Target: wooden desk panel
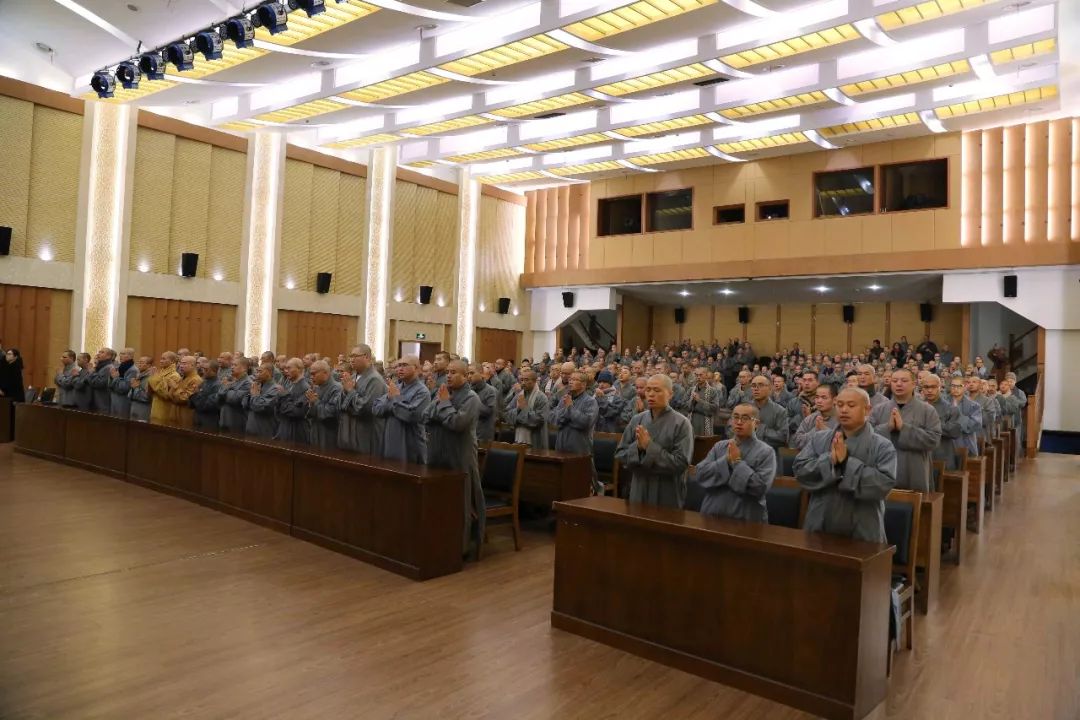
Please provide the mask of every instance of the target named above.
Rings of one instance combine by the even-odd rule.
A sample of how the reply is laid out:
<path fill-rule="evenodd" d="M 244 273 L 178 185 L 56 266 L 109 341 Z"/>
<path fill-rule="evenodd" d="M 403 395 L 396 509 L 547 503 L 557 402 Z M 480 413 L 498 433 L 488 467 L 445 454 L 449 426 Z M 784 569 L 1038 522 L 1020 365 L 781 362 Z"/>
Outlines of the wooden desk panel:
<path fill-rule="evenodd" d="M 976 456 L 967 458 L 967 464 L 965 468 L 975 483 L 983 487 L 983 495 L 986 506 L 988 510 L 993 510 L 995 502 L 995 494 L 992 479 L 989 479 L 987 469 L 987 458 L 980 456 Z"/>
<path fill-rule="evenodd" d="M 8 397 L 0 397 L 0 444 L 13 442 L 15 437 L 15 408 L 16 404 Z"/>
<path fill-rule="evenodd" d="M 78 411 L 68 410 L 66 418 L 65 447 L 64 456 L 70 464 L 123 479 L 125 474 L 126 464 L 127 431 L 128 421 L 116 417 Z"/>
<path fill-rule="evenodd" d="M 21 452 L 56 461 L 65 461 L 66 429 L 68 411 L 58 408 L 60 407 L 20 403 L 16 405 L 16 449 Z"/>
<path fill-rule="evenodd" d="M 292 523 L 293 455 L 285 450 L 267 450 L 245 443 L 242 436 L 206 433 L 202 440 L 199 496 L 211 507 L 287 533 Z"/>
<path fill-rule="evenodd" d="M 711 435 L 707 436 L 695 436 L 691 464 L 696 465 L 702 462 L 714 445 L 724 438 L 720 435 Z"/>
<path fill-rule="evenodd" d="M 555 504 L 558 517 L 552 625 L 652 659 L 829 718 L 863 718 L 884 699 L 892 547 L 791 529 L 705 517 L 698 513 L 641 505 L 605 496 Z"/>
<path fill-rule="evenodd" d="M 967 518 L 969 498 L 969 472 L 948 472 L 942 473 L 942 492 L 943 496 L 942 515 L 942 528 L 949 528 L 953 530 L 953 540 L 955 547 L 954 561 L 958 566 L 962 561 L 964 540 L 967 530 Z"/>
<path fill-rule="evenodd" d="M 916 559 L 916 570 L 921 572 L 919 578 L 920 583 L 916 590 L 915 605 L 922 614 L 927 614 L 936 604 L 940 586 L 941 534 L 944 497 L 943 492 L 923 493 L 920 520 L 920 534 L 918 551 Z"/>
<path fill-rule="evenodd" d="M 526 454 L 520 493 L 520 502 L 549 508 L 553 502 L 588 497 L 591 492 L 592 468 L 592 457 L 589 455 L 550 450 L 529 449 Z M 482 466 L 486 450 L 480 447 L 479 460 Z"/>
<path fill-rule="evenodd" d="M 1002 454 L 1003 482 L 1010 482 L 1012 479 L 1012 468 L 1010 459 L 1012 456 L 1012 440 L 1011 436 L 1008 432 L 1003 430 L 1000 434 L 999 438 L 1002 444 Z"/>
<path fill-rule="evenodd" d="M 992 441 L 996 476 L 995 481 L 995 495 L 1001 495 L 1003 489 L 1004 483 L 1007 478 L 1007 464 L 1005 460 L 1005 442 L 1000 436 Z"/>
<path fill-rule="evenodd" d="M 196 501 L 205 498 L 202 491 L 200 475 L 202 445 L 199 441 L 199 433 L 177 426 L 134 421 L 129 421 L 127 455 L 127 479 L 177 494 Z"/>

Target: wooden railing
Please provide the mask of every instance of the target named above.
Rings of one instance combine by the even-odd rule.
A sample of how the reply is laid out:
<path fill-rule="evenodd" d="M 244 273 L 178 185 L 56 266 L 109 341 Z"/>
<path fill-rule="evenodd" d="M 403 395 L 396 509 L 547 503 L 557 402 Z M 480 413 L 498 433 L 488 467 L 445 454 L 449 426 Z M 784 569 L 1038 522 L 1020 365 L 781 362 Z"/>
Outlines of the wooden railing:
<path fill-rule="evenodd" d="M 1044 391 L 1043 374 L 1040 369 L 1037 380 L 1036 391 L 1030 398 L 1025 411 L 1026 451 L 1025 456 L 1032 459 L 1037 455 L 1042 428 L 1044 399 Z"/>

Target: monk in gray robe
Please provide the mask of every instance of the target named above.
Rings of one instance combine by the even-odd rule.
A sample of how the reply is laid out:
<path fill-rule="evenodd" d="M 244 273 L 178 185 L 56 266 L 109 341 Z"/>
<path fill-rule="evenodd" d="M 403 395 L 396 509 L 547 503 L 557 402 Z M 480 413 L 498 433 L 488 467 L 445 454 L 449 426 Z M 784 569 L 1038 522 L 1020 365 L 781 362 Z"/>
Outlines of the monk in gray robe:
<path fill-rule="evenodd" d="M 810 415 L 803 419 L 795 436 L 792 446 L 801 450 L 808 442 L 812 434 L 826 429 L 835 431 L 838 426 L 838 419 L 835 413 L 835 398 L 837 394 L 837 386 L 830 384 L 819 385 L 815 391 L 815 400 L 816 410 Z"/>
<path fill-rule="evenodd" d="M 135 366 L 134 349 L 125 347 L 118 355 L 119 363 L 111 368 L 109 385 L 110 395 L 110 414 L 127 420 L 130 416 L 130 400 L 129 395 L 131 387 L 131 380 L 139 375 L 138 370 Z"/>
<path fill-rule="evenodd" d="M 622 367 L 619 371 L 617 389 L 625 405 L 633 403 L 637 395 L 635 384 L 635 379 L 629 367 Z"/>
<path fill-rule="evenodd" d="M 210 430 L 219 430 L 221 411 L 220 401 L 219 361 L 200 356 L 197 363 L 197 372 L 203 381 L 197 390 L 189 397 L 189 403 L 194 410 L 194 427 Z"/>
<path fill-rule="evenodd" d="M 310 404 L 307 395 L 311 385 L 305 376 L 305 368 L 301 358 L 291 358 L 286 362 L 285 369 L 286 379 L 283 387 L 284 391 L 278 402 L 277 409 L 277 429 L 273 439 L 301 443 L 307 443 L 309 439 L 308 409 Z"/>
<path fill-rule="evenodd" d="M 800 375 L 796 381 L 799 393 L 790 399 L 786 408 L 788 415 L 789 439 L 793 438 L 804 419 L 812 414 L 816 407 L 816 389 L 820 384 L 816 373 L 812 370 L 807 370 Z"/>
<path fill-rule="evenodd" d="M 338 447 L 367 455 L 381 455 L 385 424 L 383 418 L 376 417 L 373 411 L 375 401 L 387 393 L 387 384 L 375 367 L 371 348 L 364 343 L 351 349 L 349 359 L 351 372 L 343 373 L 341 380 L 342 385 L 341 410 L 338 421 Z"/>
<path fill-rule="evenodd" d="M 271 438 L 275 435 L 277 427 L 277 405 L 284 393 L 284 388 L 274 380 L 275 365 L 271 362 L 263 362 L 258 368 L 243 403 L 246 416 L 245 434 L 256 437 Z"/>
<path fill-rule="evenodd" d="M 558 404 L 562 401 L 563 396 L 568 393 L 571 381 L 572 373 L 576 371 L 576 365 L 572 362 L 564 362 L 559 367 L 559 378 L 553 387 L 553 391 L 549 395 L 549 410 L 553 412 Z"/>
<path fill-rule="evenodd" d="M 129 381 L 129 419 L 137 421 L 148 422 L 150 418 L 152 395 L 149 386 L 149 381 L 153 363 L 152 359 L 146 355 L 138 359 L 135 364 L 136 376 Z"/>
<path fill-rule="evenodd" d="M 248 373 L 251 361 L 247 357 L 238 356 L 233 358 L 233 366 L 231 375 L 221 379 L 219 387 L 219 402 L 221 409 L 219 425 L 222 430 L 232 433 L 243 433 L 247 424 L 247 410 L 245 409 L 244 398 L 249 396 L 252 382 L 252 378 Z"/>
<path fill-rule="evenodd" d="M 788 446 L 789 432 L 787 410 L 771 400 L 771 381 L 764 375 L 759 374 L 752 379 L 750 385 L 752 402 L 758 410 L 758 422 L 755 431 L 756 436 L 773 448 L 777 455 L 777 468 L 780 468 L 779 450 Z"/>
<path fill-rule="evenodd" d="M 75 351 L 67 350 L 61 355 L 61 366 L 55 375 L 54 380 L 57 390 L 55 401 L 60 407 L 75 407 L 74 388 L 74 372 L 77 368 Z"/>
<path fill-rule="evenodd" d="M 736 384 L 728 394 L 726 405 L 728 409 L 733 409 L 736 405 L 744 403 L 752 402 L 753 398 L 750 385 L 752 377 L 750 370 L 741 370 L 738 374 Z"/>
<path fill-rule="evenodd" d="M 506 422 L 514 428 L 514 442 L 519 443 L 528 443 L 532 449 L 548 450 L 549 445 L 548 416 L 549 412 L 548 399 L 537 386 L 537 375 L 532 369 L 520 372 L 520 383 L 511 388 L 511 395 L 504 412 Z"/>
<path fill-rule="evenodd" d="M 702 514 L 760 523 L 768 523 L 768 516 L 765 497 L 777 473 L 775 452 L 768 444 L 755 437 L 758 409 L 754 404 L 742 404 L 735 407 L 730 420 L 734 437 L 715 443 L 704 460 L 697 465 L 690 481 L 701 486 L 705 491 L 700 510 Z"/>
<path fill-rule="evenodd" d="M 1018 441 L 1013 444 L 1013 455 L 1012 462 L 1014 466 L 1021 456 L 1022 446 L 1025 440 L 1023 431 L 1024 423 L 1024 409 L 1028 402 L 1026 393 L 1016 385 L 1016 373 L 1008 372 L 1000 384 L 1000 401 L 1008 426 L 1016 429 Z"/>
<path fill-rule="evenodd" d="M 498 415 L 497 400 L 497 394 L 494 388 L 487 383 L 479 366 L 475 365 L 468 365 L 468 379 L 470 386 L 476 394 L 480 402 L 480 407 L 476 431 L 478 443 L 491 442 L 495 437 L 495 426 Z"/>
<path fill-rule="evenodd" d="M 983 440 L 988 443 L 992 440 L 996 426 L 999 409 L 997 403 L 985 394 L 984 388 L 985 382 L 975 374 L 971 374 L 965 380 L 966 389 L 968 398 L 977 403 L 980 407 L 982 426 L 979 432 Z"/>
<path fill-rule="evenodd" d="M 405 356 L 398 361 L 396 368 L 397 381 L 389 383 L 386 394 L 376 399 L 373 408 L 374 416 L 385 419 L 385 425 L 382 452 L 384 457 L 424 465 L 427 455 L 427 441 L 423 418 L 431 397 L 428 389 L 420 377 L 420 364 L 417 356 Z"/>
<path fill-rule="evenodd" d="M 922 379 L 921 384 L 923 395 L 923 400 L 933 408 L 938 415 L 941 431 L 939 443 L 932 451 L 931 457 L 933 461 L 942 461 L 946 470 L 953 471 L 959 469 L 959 462 L 956 453 L 955 441 L 961 438 L 962 434 L 959 411 L 941 392 L 941 381 L 938 376 L 930 374 Z"/>
<path fill-rule="evenodd" d="M 308 404 L 309 432 L 309 442 L 312 446 L 326 450 L 337 449 L 338 425 L 343 393 L 341 385 L 331 377 L 331 369 L 328 363 L 322 360 L 317 360 L 311 364 L 309 370 L 313 387 L 309 387 L 305 395 Z"/>
<path fill-rule="evenodd" d="M 453 360 L 448 363 L 445 381 L 437 387 L 434 400 L 425 407 L 424 419 L 428 432 L 428 465 L 465 471 L 463 553 L 468 553 L 473 541 L 477 552 L 484 537 L 485 523 L 485 505 L 478 466 L 476 428 L 482 403 L 466 379 L 468 367 L 462 360 Z"/>
<path fill-rule="evenodd" d="M 613 433 L 620 431 L 620 419 L 625 401 L 614 386 L 614 376 L 606 370 L 597 374 L 597 387 L 594 393 L 598 408 L 596 431 Z"/>
<path fill-rule="evenodd" d="M 616 457 L 625 471 L 624 480 L 630 481 L 629 501 L 677 508 L 682 507 L 686 492 L 686 476 L 693 452 L 693 431 L 689 420 L 670 407 L 672 388 L 670 377 L 656 373 L 646 383 L 646 410 L 632 417 L 617 447 Z"/>
<path fill-rule="evenodd" d="M 634 397 L 624 405 L 623 411 L 620 420 L 620 432 L 624 431 L 634 416 L 647 410 L 646 399 L 646 395 L 647 379 L 643 377 L 638 377 L 634 379 Z"/>
<path fill-rule="evenodd" d="M 798 483 L 811 494 L 803 527 L 809 532 L 823 532 L 871 542 L 887 543 L 884 525 L 884 500 L 896 484 L 896 450 L 886 438 L 877 433 L 867 420 L 871 407 L 869 396 L 860 388 L 844 388 L 838 394 L 835 405 L 840 431 L 822 430 L 813 434 L 794 462 L 794 470 Z"/>
<path fill-rule="evenodd" d="M 856 367 L 857 386 L 864 390 L 870 398 L 872 408 L 888 402 L 887 398 L 877 390 L 876 375 L 874 367 L 868 364 L 861 364 Z"/>
<path fill-rule="evenodd" d="M 91 356 L 87 353 L 78 353 L 76 364 L 77 371 L 73 371 L 72 388 L 75 407 L 82 411 L 91 411 L 93 407 L 93 389 L 91 383 L 93 371 L 90 366 Z"/>
<path fill-rule="evenodd" d="M 111 412 L 111 398 L 110 383 L 112 379 L 112 369 L 115 365 L 116 353 L 112 348 L 103 348 L 98 351 L 93 372 L 89 378 L 89 383 L 92 393 L 92 400 L 91 409 L 95 412 L 106 414 Z"/>
<path fill-rule="evenodd" d="M 595 397 L 586 393 L 586 374 L 576 370 L 571 376 L 569 390 L 555 408 L 552 414 L 552 422 L 557 428 L 554 448 L 559 451 L 586 454 L 590 456 L 590 466 L 592 466 L 592 437 L 599 410 Z M 603 495 L 603 486 L 599 481 L 593 466 L 592 473 L 593 489 L 595 494 Z"/>
<path fill-rule="evenodd" d="M 687 396 L 687 414 L 694 432 L 694 436 L 710 436 L 715 434 L 713 423 L 721 404 L 721 398 L 714 388 L 710 384 L 710 374 L 707 368 L 699 367 L 694 372 L 695 385 L 691 388 Z"/>
<path fill-rule="evenodd" d="M 931 487 L 932 469 L 930 463 L 931 454 L 941 439 L 941 425 L 937 412 L 926 403 L 914 396 L 915 382 L 914 373 L 906 368 L 898 368 L 893 371 L 890 381 L 892 397 L 888 403 L 882 404 L 872 410 L 870 421 L 876 432 L 890 441 L 897 452 L 896 488 L 929 492 Z"/>

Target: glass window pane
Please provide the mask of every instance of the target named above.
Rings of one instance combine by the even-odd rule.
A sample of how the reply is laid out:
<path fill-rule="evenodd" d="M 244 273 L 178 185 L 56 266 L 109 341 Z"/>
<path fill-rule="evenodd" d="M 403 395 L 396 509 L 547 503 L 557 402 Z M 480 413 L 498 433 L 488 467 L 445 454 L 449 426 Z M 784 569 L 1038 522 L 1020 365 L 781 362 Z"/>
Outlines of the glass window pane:
<path fill-rule="evenodd" d="M 814 217 L 843 216 L 874 213 L 874 168 L 868 167 L 848 170 L 818 173 L 814 175 L 815 189 L 815 198 Z"/>
<path fill-rule="evenodd" d="M 886 212 L 946 207 L 948 203 L 948 161 L 944 159 L 882 166 L 883 197 L 882 210 Z"/>
<path fill-rule="evenodd" d="M 648 219 L 647 226 L 647 232 L 688 229 L 692 228 L 692 189 L 682 189 L 680 190 L 648 193 L 647 198 Z"/>
<path fill-rule="evenodd" d="M 642 195 L 600 199 L 598 205 L 598 235 L 602 236 L 641 233 Z"/>

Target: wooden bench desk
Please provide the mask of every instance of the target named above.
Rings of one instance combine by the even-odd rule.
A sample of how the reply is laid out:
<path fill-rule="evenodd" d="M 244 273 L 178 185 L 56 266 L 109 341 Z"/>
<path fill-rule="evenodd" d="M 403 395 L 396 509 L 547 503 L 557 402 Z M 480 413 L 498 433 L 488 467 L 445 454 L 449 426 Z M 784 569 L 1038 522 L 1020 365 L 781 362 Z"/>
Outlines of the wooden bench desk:
<path fill-rule="evenodd" d="M 920 520 L 919 545 L 917 550 L 916 567 L 919 577 L 919 583 L 916 589 L 915 605 L 921 614 L 927 614 L 936 604 L 937 596 L 940 589 L 941 536 L 944 495 L 940 492 L 923 493 Z"/>
<path fill-rule="evenodd" d="M 965 469 L 969 474 L 975 484 L 980 484 L 983 488 L 983 496 L 987 509 L 992 511 L 995 504 L 995 496 L 992 478 L 989 477 L 988 470 L 987 458 L 983 456 L 968 456 Z"/>
<path fill-rule="evenodd" d="M 1008 464 L 1006 460 L 1006 446 L 1004 438 L 1000 435 L 993 439 L 992 443 L 995 454 L 995 461 L 997 477 L 996 481 L 995 490 L 996 495 L 1001 495 L 1005 482 L 1008 478 Z"/>
<path fill-rule="evenodd" d="M 552 502 L 587 497 L 591 494 L 592 470 L 592 459 L 591 455 L 552 450 L 529 449 L 526 453 L 520 492 L 520 502 L 550 508 Z M 482 446 L 479 450 L 479 460 L 482 466 L 486 451 Z"/>
<path fill-rule="evenodd" d="M 958 566 L 962 561 L 964 538 L 967 531 L 967 524 L 969 496 L 969 472 L 955 472 L 945 471 L 941 477 L 941 490 L 943 495 L 942 512 L 942 529 L 949 528 L 953 530 L 953 541 L 955 545 L 954 561 Z M 981 507 L 979 511 L 981 518 Z"/>
<path fill-rule="evenodd" d="M 788 528 L 734 521 L 602 496 L 556 504 L 557 525 L 552 626 L 828 718 L 848 720 L 865 717 L 885 698 L 892 547 Z"/>
<path fill-rule="evenodd" d="M 0 397 L 0 444 L 11 442 L 14 440 L 15 432 L 15 404 L 9 397 Z"/>
<path fill-rule="evenodd" d="M 716 443 L 725 438 L 721 435 L 710 435 L 706 436 L 695 436 L 691 464 L 694 465 L 698 464 L 704 460 L 708 453 Z"/>
<path fill-rule="evenodd" d="M 1007 431 L 1003 430 L 999 435 L 999 438 L 1002 443 L 1002 451 L 1003 455 L 1002 460 L 1004 473 L 1003 478 L 1006 483 L 1011 481 L 1013 472 L 1011 460 L 1012 454 L 1012 437 Z"/>

